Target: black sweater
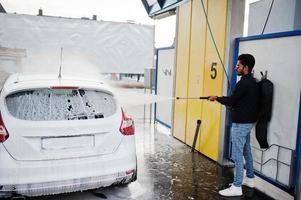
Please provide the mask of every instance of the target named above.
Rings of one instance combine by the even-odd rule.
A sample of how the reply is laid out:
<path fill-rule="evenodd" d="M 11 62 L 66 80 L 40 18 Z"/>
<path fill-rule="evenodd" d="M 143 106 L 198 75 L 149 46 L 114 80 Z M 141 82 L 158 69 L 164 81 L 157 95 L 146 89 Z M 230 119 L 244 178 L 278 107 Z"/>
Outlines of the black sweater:
<path fill-rule="evenodd" d="M 251 74 L 247 74 L 247 75 L 242 76 L 240 81 L 237 82 L 235 89 L 232 95 L 227 97 L 219 97 L 218 96 L 217 101 L 224 105 L 229 106 L 233 109 L 231 109 L 232 115 L 232 121 L 235 123 L 252 123 L 256 122 L 257 118 L 258 100 L 258 89 L 256 81 L 252 76 Z"/>

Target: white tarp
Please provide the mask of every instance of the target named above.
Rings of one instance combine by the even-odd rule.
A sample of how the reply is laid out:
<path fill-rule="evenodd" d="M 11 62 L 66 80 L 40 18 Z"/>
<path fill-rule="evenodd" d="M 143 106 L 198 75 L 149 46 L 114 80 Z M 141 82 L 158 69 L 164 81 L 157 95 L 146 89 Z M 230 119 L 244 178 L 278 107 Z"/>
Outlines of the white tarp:
<path fill-rule="evenodd" d="M 63 53 L 62 72 L 75 72 L 73 71 L 96 73 L 144 73 L 144 68 L 153 67 L 154 39 L 154 26 L 126 23 L 100 21 L 77 19 L 55 17 L 37 16 L 13 14 L 0 14 L 0 46 L 7 48 L 26 49 L 26 57 L 22 58 L 22 62 L 17 71 L 52 72 L 58 72 L 60 61 L 60 49 L 63 48 Z M 1 62 L 5 62 L 0 58 L 0 67 L 2 66 Z"/>

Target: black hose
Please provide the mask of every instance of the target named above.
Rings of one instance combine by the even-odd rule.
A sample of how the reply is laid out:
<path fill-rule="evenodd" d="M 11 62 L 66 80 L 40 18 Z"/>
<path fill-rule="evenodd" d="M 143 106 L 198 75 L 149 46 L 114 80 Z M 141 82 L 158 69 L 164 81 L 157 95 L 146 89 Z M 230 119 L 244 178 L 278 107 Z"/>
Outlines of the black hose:
<path fill-rule="evenodd" d="M 268 20 L 270 16 L 271 11 L 274 3 L 274 0 L 272 0 L 269 10 L 268 15 L 265 22 L 263 29 L 261 34 L 263 34 L 265 30 Z"/>
<path fill-rule="evenodd" d="M 209 31 L 210 34 L 215 48 L 221 64 L 223 68 L 223 70 L 226 76 L 228 84 L 228 89 L 230 92 L 231 93 L 230 81 L 224 65 L 223 61 L 222 61 L 220 53 L 217 47 L 217 45 L 215 41 L 215 39 L 212 32 L 210 24 L 208 18 L 205 8 L 203 1 L 204 0 L 201 0 L 203 10 L 206 20 L 206 21 Z"/>

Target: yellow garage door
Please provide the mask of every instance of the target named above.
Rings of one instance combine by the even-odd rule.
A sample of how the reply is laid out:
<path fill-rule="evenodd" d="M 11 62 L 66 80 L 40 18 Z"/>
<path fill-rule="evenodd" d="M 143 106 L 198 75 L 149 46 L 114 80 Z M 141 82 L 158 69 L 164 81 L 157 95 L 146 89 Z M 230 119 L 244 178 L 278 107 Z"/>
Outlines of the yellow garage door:
<path fill-rule="evenodd" d="M 201 13 L 201 1 L 197 0 L 192 1 L 192 8 L 191 31 L 191 41 L 189 69 L 188 93 L 188 97 L 198 97 L 202 96 L 203 90 L 204 65 L 205 55 L 206 33 L 207 28 L 205 19 L 203 13 Z M 193 141 L 196 128 L 197 124 L 197 120 L 201 119 L 202 109 L 202 102 L 198 99 L 189 99 L 187 106 L 187 113 L 186 136 L 186 144 L 192 146 Z M 199 150 L 199 142 L 197 141 L 195 149 Z"/>
<path fill-rule="evenodd" d="M 202 6 L 201 0 L 193 0 L 179 7 L 177 15 L 178 24 L 177 29 L 177 43 L 176 68 L 175 97 L 195 97 L 213 95 L 221 95 L 223 88 L 223 71 L 222 66 L 208 28 Z M 214 160 L 218 160 L 221 119 L 221 105 L 215 102 L 211 102 L 204 100 L 176 100 L 174 106 L 174 111 L 173 132 L 174 136 L 192 147 L 196 126 L 196 122 L 199 118 L 202 121 L 199 138 L 196 147 L 197 150 Z M 223 63 L 224 62 L 225 52 L 226 29 L 227 9 L 227 0 L 203 0 L 205 8 L 211 28 Z"/>
<path fill-rule="evenodd" d="M 218 157 L 220 137 L 221 113 L 221 105 L 215 102 L 203 101 L 202 119 L 201 132 L 200 147 L 200 151 L 212 159 L 217 161 Z M 203 96 L 214 95 L 220 96 L 223 92 L 223 82 L 224 72 L 215 47 L 212 39 L 210 35 L 209 30 L 207 30 L 206 47 L 205 67 L 204 71 Z M 224 63 L 226 33 L 227 1 L 223 0 L 209 0 L 207 6 L 208 12 L 208 19 L 210 23 L 212 31 L 214 35 L 215 41 L 221 57 Z"/>
<path fill-rule="evenodd" d="M 187 97 L 188 77 L 189 64 L 190 42 L 190 32 L 191 10 L 191 1 L 181 6 L 178 11 L 178 16 L 177 21 L 178 19 L 177 32 L 177 48 L 176 53 L 177 51 L 176 62 L 176 71 L 175 92 L 175 97 Z M 187 100 L 175 100 L 174 109 L 173 132 L 174 137 L 175 137 L 184 142 L 185 142 L 186 124 L 187 104 Z"/>

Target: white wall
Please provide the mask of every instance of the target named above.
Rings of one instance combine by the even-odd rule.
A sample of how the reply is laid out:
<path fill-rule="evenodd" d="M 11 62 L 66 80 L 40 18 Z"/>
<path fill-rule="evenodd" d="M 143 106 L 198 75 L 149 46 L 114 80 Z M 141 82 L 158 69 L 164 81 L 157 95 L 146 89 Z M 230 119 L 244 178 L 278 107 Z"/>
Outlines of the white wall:
<path fill-rule="evenodd" d="M 300 0 L 275 0 L 272 8 L 268 22 L 265 29 L 264 33 L 269 33 L 278 32 L 291 31 L 301 27 L 301 19 L 299 19 L 301 6 Z M 249 12 L 248 31 L 248 35 L 257 35 L 261 34 L 267 17 L 272 0 L 260 0 L 262 1 L 255 2 L 250 4 Z"/>

